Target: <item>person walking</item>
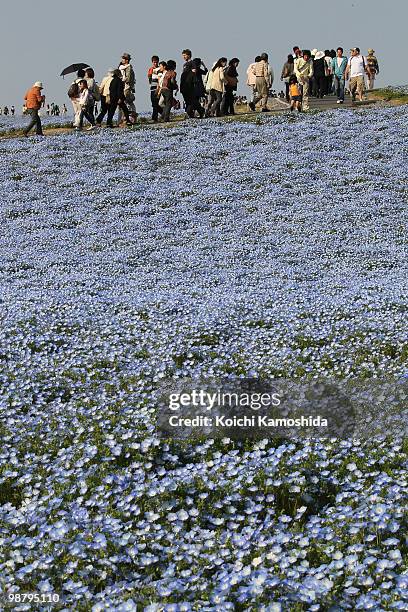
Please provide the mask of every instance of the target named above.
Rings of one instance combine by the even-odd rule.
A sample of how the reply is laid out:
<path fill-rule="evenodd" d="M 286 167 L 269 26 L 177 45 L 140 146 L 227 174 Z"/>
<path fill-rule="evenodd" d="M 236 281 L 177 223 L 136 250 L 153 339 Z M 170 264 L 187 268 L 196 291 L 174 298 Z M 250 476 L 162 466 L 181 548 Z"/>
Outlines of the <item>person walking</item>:
<path fill-rule="evenodd" d="M 174 103 L 173 93 L 178 90 L 176 68 L 176 63 L 173 59 L 166 62 L 166 69 L 163 75 L 160 88 L 160 95 L 163 99 L 163 107 L 162 122 L 170 122 L 170 113 Z"/>
<path fill-rule="evenodd" d="M 214 65 L 212 69 L 211 80 L 210 102 L 207 108 L 207 116 L 221 116 L 221 104 L 226 82 L 225 73 L 225 69 L 228 59 L 222 56 Z"/>
<path fill-rule="evenodd" d="M 181 56 L 182 54 L 183 62 L 184 62 L 180 79 L 180 90 L 181 92 L 182 85 L 182 81 L 184 82 L 183 74 L 185 74 L 190 73 L 192 66 L 192 51 L 188 48 L 183 50 Z M 185 99 L 184 100 L 184 107 L 186 111 L 188 105 Z M 183 90 L 184 88 L 184 83 L 183 85 Z"/>
<path fill-rule="evenodd" d="M 195 105 L 194 86 L 194 82 L 193 63 L 191 59 L 185 62 L 180 78 L 180 91 L 183 97 L 184 101 L 184 106 L 186 113 L 188 117 L 193 118 L 195 114 Z M 183 57 L 184 59 L 184 52 Z"/>
<path fill-rule="evenodd" d="M 159 107 L 159 99 L 157 94 L 159 85 L 159 77 L 160 73 L 159 62 L 159 57 L 155 54 L 151 59 L 152 63 L 148 71 L 147 75 L 150 88 L 150 96 L 152 108 L 152 120 L 157 123 L 160 110 Z"/>
<path fill-rule="evenodd" d="M 130 62 L 131 58 L 130 53 L 124 53 L 121 58 L 121 62 L 119 66 L 121 77 L 124 83 L 124 101 L 128 107 L 129 113 L 133 123 L 136 122 L 137 116 L 135 101 L 135 89 L 136 81 L 134 69 Z M 120 123 L 123 117 L 121 112 L 119 112 L 119 121 Z M 120 111 L 123 109 L 120 106 Z"/>
<path fill-rule="evenodd" d="M 215 100 L 215 98 L 211 92 L 212 84 L 213 70 L 216 64 L 214 63 L 212 67 L 208 72 L 204 79 L 204 83 L 206 95 L 205 113 L 205 117 L 209 117 L 209 111 L 211 107 Z"/>
<path fill-rule="evenodd" d="M 39 115 L 39 111 L 45 102 L 45 96 L 42 94 L 43 86 L 42 82 L 38 81 L 27 91 L 24 98 L 27 111 L 31 118 L 30 122 L 23 132 L 23 136 L 27 137 L 31 129 L 36 125 L 36 136 L 44 136 L 42 128 L 41 119 Z"/>
<path fill-rule="evenodd" d="M 204 81 L 207 77 L 209 72 L 204 62 L 201 58 L 193 58 L 193 67 L 192 69 L 195 74 L 195 81 L 196 95 L 201 105 L 201 101 L 205 107 L 206 99 L 207 95 L 206 88 Z M 204 112 L 205 115 L 205 108 Z"/>
<path fill-rule="evenodd" d="M 183 67 L 183 72 L 188 70 L 191 69 L 192 65 L 192 51 L 189 49 L 184 49 L 182 52 L 182 57 L 184 62 Z"/>
<path fill-rule="evenodd" d="M 114 69 L 110 68 L 107 73 L 103 78 L 101 82 L 99 87 L 100 93 L 100 105 L 101 103 L 100 111 L 96 119 L 96 125 L 100 128 L 104 118 L 109 111 L 110 105 L 110 86 L 114 76 Z"/>
<path fill-rule="evenodd" d="M 224 72 L 225 80 L 225 85 L 224 92 L 221 105 L 221 113 L 224 115 L 235 115 L 234 102 L 234 97 L 237 90 L 238 84 L 238 74 L 237 69 L 240 62 L 239 58 L 232 58 L 229 62 L 228 66 Z"/>
<path fill-rule="evenodd" d="M 89 131 L 95 128 L 95 120 L 93 112 L 94 102 L 92 95 L 88 88 L 88 84 L 85 78 L 79 82 L 79 104 L 81 109 L 79 119 L 79 125 L 75 129 L 79 131 L 83 129 L 83 121 L 85 117 L 90 124 L 91 124 L 87 131 Z"/>
<path fill-rule="evenodd" d="M 15 107 L 13 104 L 10 109 L 11 116 L 14 117 L 15 113 Z"/>
<path fill-rule="evenodd" d="M 317 97 L 317 91 L 316 82 L 314 74 L 310 77 L 309 82 L 309 92 L 311 96 L 316 97 Z M 318 49 L 314 48 L 316 49 L 312 49 L 311 54 L 311 59 L 313 63 L 315 58 L 318 52 Z"/>
<path fill-rule="evenodd" d="M 367 63 L 366 58 L 360 54 L 360 49 L 357 47 L 351 49 L 351 56 L 347 64 L 345 75 L 346 80 L 349 80 L 349 88 L 353 102 L 356 100 L 356 91 L 359 97 L 359 101 L 362 102 L 365 89 L 365 75 L 368 74 Z"/>
<path fill-rule="evenodd" d="M 96 103 L 101 99 L 99 86 L 95 79 L 95 75 L 94 70 L 89 66 L 85 71 L 85 79 L 88 85 L 88 89 L 94 101 L 94 105 L 92 109 L 92 113 L 95 117 L 95 112 L 97 115 L 97 107 Z"/>
<path fill-rule="evenodd" d="M 251 110 L 255 111 L 256 104 L 261 101 L 262 112 L 268 112 L 269 110 L 267 106 L 269 93 L 273 83 L 274 77 L 273 72 L 269 64 L 267 52 L 260 55 L 260 61 L 256 63 L 253 72 L 256 78 L 256 95 L 252 103 L 249 104 Z"/>
<path fill-rule="evenodd" d="M 302 99 L 299 85 L 298 84 L 297 77 L 293 74 L 289 79 L 289 87 L 290 101 L 291 105 L 290 110 L 292 111 L 296 108 L 298 112 L 301 112 L 301 107 Z"/>
<path fill-rule="evenodd" d="M 324 95 L 330 95 L 332 92 L 333 75 L 332 74 L 332 58 L 330 50 L 326 49 L 324 53 L 324 57 L 326 65 L 325 67 L 326 69 Z"/>
<path fill-rule="evenodd" d="M 157 93 L 159 110 L 159 114 L 162 115 L 163 113 L 164 103 L 164 99 L 162 95 L 161 94 L 161 89 L 165 75 L 167 71 L 167 62 L 163 60 L 161 60 L 160 62 L 159 60 L 158 75 L 158 86 Z"/>
<path fill-rule="evenodd" d="M 368 51 L 367 59 L 368 81 L 368 88 L 370 91 L 374 89 L 375 81 L 376 77 L 379 73 L 379 64 L 377 59 L 375 55 L 375 50 L 371 48 Z"/>
<path fill-rule="evenodd" d="M 325 54 L 321 51 L 319 51 L 314 55 L 313 66 L 313 74 L 314 82 L 315 94 L 317 98 L 323 98 L 327 90 L 327 86 L 326 79 L 327 75 Z"/>
<path fill-rule="evenodd" d="M 205 97 L 205 89 L 203 81 L 203 76 L 207 74 L 208 70 L 202 62 L 201 58 L 195 58 L 192 60 L 187 62 L 180 78 L 180 90 L 184 98 L 187 117 L 194 118 L 196 110 L 201 118 L 205 115 L 205 111 L 201 105 L 200 100 Z"/>
<path fill-rule="evenodd" d="M 254 71 L 256 63 L 260 61 L 260 56 L 256 56 L 254 62 L 249 65 L 246 72 L 247 76 L 247 86 L 250 87 L 251 91 L 251 96 L 248 105 L 254 101 L 256 94 L 256 77 Z"/>
<path fill-rule="evenodd" d="M 347 66 L 348 61 L 347 57 L 343 57 L 343 48 L 338 47 L 336 57 L 332 61 L 332 72 L 334 80 L 335 89 L 337 96 L 337 104 L 341 104 L 344 103 L 345 95 L 345 74 Z"/>
<path fill-rule="evenodd" d="M 333 95 L 336 95 L 336 89 L 334 75 L 332 61 L 334 59 L 338 56 L 336 50 L 332 49 L 330 50 L 331 66 L 330 68 L 331 72 L 331 89 L 329 93 Z"/>
<path fill-rule="evenodd" d="M 303 50 L 303 56 L 295 61 L 295 74 L 301 87 L 302 91 L 302 110 L 305 111 L 309 110 L 309 102 L 310 80 L 313 76 L 313 61 L 309 50 Z"/>
<path fill-rule="evenodd" d="M 122 125 L 121 117 L 125 116 L 126 125 L 130 126 L 134 125 L 130 119 L 130 114 L 125 101 L 125 89 L 126 85 L 121 72 L 119 68 L 113 71 L 112 78 L 109 85 L 109 98 L 107 123 L 107 127 L 112 128 L 114 127 L 113 120 L 117 108 L 120 108 L 119 120 L 119 124 Z"/>
<path fill-rule="evenodd" d="M 79 88 L 79 84 L 81 80 L 85 78 L 85 71 L 81 69 L 77 71 L 77 78 L 73 82 L 70 87 L 68 91 L 68 97 L 70 98 L 73 108 L 74 119 L 73 124 L 73 128 L 79 127 L 79 121 L 81 110 L 79 102 L 79 95 L 80 93 Z"/>
<path fill-rule="evenodd" d="M 287 55 L 287 61 L 284 63 L 281 74 L 281 79 L 285 84 L 286 92 L 285 96 L 288 103 L 290 102 L 289 83 L 290 77 L 294 75 L 294 59 L 292 54 Z"/>

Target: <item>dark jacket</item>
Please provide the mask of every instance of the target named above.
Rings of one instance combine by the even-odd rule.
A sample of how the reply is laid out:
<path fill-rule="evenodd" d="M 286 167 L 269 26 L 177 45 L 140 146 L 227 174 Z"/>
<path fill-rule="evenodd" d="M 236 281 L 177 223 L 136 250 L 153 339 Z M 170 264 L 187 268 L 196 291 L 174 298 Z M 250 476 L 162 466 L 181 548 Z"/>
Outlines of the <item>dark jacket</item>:
<path fill-rule="evenodd" d="M 111 101 L 116 101 L 120 99 L 124 100 L 124 89 L 125 83 L 118 76 L 114 75 L 110 84 L 109 90 L 110 96 Z"/>
<path fill-rule="evenodd" d="M 313 62 L 314 76 L 317 77 L 322 77 L 326 76 L 326 63 L 325 58 L 320 58 L 322 59 L 314 60 Z"/>
<path fill-rule="evenodd" d="M 183 66 L 183 72 L 187 72 L 187 71 L 191 70 L 193 62 L 193 60 L 191 59 L 187 61 L 186 61 Z"/>
<path fill-rule="evenodd" d="M 233 90 L 231 91 L 237 90 L 238 80 L 238 73 L 235 66 L 230 64 L 226 70 L 225 69 L 226 84 L 225 86 L 226 90 Z"/>
<path fill-rule="evenodd" d="M 180 91 L 185 99 L 200 98 L 205 96 L 205 88 L 201 77 L 207 73 L 207 69 L 203 69 L 201 66 L 201 61 L 199 62 L 192 60 L 190 64 L 190 67 L 183 72 L 180 78 Z M 194 68 L 196 72 L 192 72 Z"/>

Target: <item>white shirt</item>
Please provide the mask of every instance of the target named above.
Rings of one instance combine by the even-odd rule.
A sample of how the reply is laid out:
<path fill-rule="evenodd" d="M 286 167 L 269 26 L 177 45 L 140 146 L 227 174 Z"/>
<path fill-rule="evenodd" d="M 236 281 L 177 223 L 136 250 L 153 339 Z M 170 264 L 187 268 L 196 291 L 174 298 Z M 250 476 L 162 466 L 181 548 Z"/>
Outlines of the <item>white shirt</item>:
<path fill-rule="evenodd" d="M 167 72 L 167 70 L 158 73 L 158 86 L 160 90 L 162 87 L 163 81 L 165 76 Z"/>
<path fill-rule="evenodd" d="M 248 86 L 252 86 L 256 85 L 256 78 L 254 74 L 255 65 L 257 64 L 253 63 L 248 67 L 247 72 L 247 84 Z"/>
<path fill-rule="evenodd" d="M 88 89 L 84 89 L 80 94 L 79 99 L 79 103 L 81 107 L 85 107 L 92 103 L 92 99 L 90 93 Z"/>
<path fill-rule="evenodd" d="M 352 56 L 348 61 L 348 65 L 350 68 L 350 76 L 351 78 L 365 75 L 365 70 L 363 67 L 367 65 L 366 58 L 360 55 L 356 56 Z"/>

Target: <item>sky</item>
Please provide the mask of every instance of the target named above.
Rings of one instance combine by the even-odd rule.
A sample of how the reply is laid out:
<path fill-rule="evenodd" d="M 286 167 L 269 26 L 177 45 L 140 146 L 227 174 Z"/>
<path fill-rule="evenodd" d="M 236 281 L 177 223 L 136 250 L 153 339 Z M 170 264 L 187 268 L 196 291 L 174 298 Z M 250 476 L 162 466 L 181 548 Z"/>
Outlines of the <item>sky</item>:
<path fill-rule="evenodd" d="M 365 53 L 369 47 L 375 48 L 381 71 L 377 86 L 408 84 L 408 76 L 404 63 L 395 60 L 402 55 L 408 19 L 408 0 L 343 0 L 339 2 L 326 0 L 293 0 L 286 2 L 237 0 L 221 3 L 213 1 L 190 3 L 179 0 L 148 2 L 132 0 L 121 0 L 118 4 L 105 0 L 22 0 L 4 2 L 0 12 L 0 64 L 2 76 L 0 88 L 0 106 L 13 104 L 20 110 L 25 91 L 37 80 L 43 81 L 47 102 L 68 103 L 67 93 L 71 80 L 67 76 L 64 81 L 59 75 L 62 69 L 74 62 L 88 62 L 94 68 L 99 83 L 109 67 L 117 67 L 123 52 L 130 52 L 136 73 L 136 102 L 138 111 L 149 110 L 149 89 L 146 76 L 152 54 L 177 61 L 178 74 L 182 66 L 181 50 L 191 47 L 194 57 L 202 57 L 208 67 L 221 56 L 241 58 L 239 94 L 247 94 L 245 69 L 258 53 L 268 52 L 275 75 L 274 89 L 281 90 L 280 72 L 287 55 L 295 44 L 303 48 L 331 49 L 341 45 L 348 52 L 351 46 L 359 46 Z"/>

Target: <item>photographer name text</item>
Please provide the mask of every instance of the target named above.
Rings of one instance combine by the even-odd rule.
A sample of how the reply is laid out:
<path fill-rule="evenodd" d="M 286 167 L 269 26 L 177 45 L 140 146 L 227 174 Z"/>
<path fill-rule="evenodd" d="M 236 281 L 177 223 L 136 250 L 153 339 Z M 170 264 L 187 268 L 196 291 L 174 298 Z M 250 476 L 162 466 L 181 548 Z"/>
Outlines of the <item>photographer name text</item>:
<path fill-rule="evenodd" d="M 192 417 L 184 417 L 177 415 L 171 415 L 168 420 L 170 426 L 176 428 L 180 427 L 199 428 L 258 428 L 262 427 L 271 428 L 297 428 L 328 427 L 328 423 L 327 419 L 317 416 L 304 416 L 293 418 L 271 418 L 265 415 L 241 416 L 228 417 L 224 415 L 217 415 L 213 417 L 205 415 L 199 415 Z"/>

